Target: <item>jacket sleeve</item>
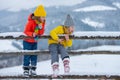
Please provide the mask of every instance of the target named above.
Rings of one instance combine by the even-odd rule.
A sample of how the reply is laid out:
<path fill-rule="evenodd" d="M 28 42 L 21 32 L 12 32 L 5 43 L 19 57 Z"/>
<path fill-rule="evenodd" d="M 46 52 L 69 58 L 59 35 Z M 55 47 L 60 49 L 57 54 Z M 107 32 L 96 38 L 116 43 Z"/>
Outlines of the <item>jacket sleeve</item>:
<path fill-rule="evenodd" d="M 59 31 L 60 33 L 61 28 L 59 26 L 55 28 L 50 32 L 50 35 L 52 38 L 53 39 L 57 41 L 58 41 L 59 37 L 58 36 Z"/>
<path fill-rule="evenodd" d="M 72 45 L 72 39 L 70 39 L 70 40 L 66 42 L 66 45 L 67 47 L 71 47 Z"/>
<path fill-rule="evenodd" d="M 28 36 L 33 36 L 33 31 L 31 30 L 33 25 L 32 24 L 31 22 L 28 22 L 25 27 L 24 33 Z"/>

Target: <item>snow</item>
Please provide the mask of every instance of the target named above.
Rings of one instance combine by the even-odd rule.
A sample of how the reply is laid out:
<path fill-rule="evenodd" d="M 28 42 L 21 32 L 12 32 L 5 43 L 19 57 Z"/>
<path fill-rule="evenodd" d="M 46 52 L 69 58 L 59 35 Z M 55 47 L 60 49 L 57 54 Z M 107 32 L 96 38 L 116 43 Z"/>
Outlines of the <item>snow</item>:
<path fill-rule="evenodd" d="M 18 48 L 16 48 L 16 47 L 12 45 L 13 41 L 14 40 L 0 40 L 0 46 L 1 44 L 0 49 L 0 51 L 5 51 L 14 50 L 18 50 Z M 20 44 L 20 43 L 19 42 L 19 44 Z"/>
<path fill-rule="evenodd" d="M 100 11 L 113 10 L 111 11 L 116 10 L 118 10 L 116 8 L 108 6 L 100 5 L 93 5 L 95 6 L 90 6 L 86 7 L 73 10 L 73 11 L 78 12 L 87 12 Z"/>
<path fill-rule="evenodd" d="M 40 52 L 40 50 L 20 50 L 16 49 L 18 50 L 13 49 L 12 51 L 11 47 L 9 50 L 1 50 L 0 52 L 10 53 L 11 52 L 20 52 L 18 53 L 23 52 Z M 49 50 L 45 50 L 43 51 L 47 51 Z"/>
<path fill-rule="evenodd" d="M 102 54 L 104 55 L 98 54 L 100 55 L 88 55 L 74 56 L 70 56 L 70 62 L 71 70 L 69 74 L 72 75 L 109 75 L 107 76 L 114 75 L 120 75 L 119 68 L 120 70 L 120 64 L 117 62 L 120 61 L 120 55 L 108 55 Z M 52 74 L 51 61 L 49 60 L 46 61 L 38 62 L 37 69 L 37 73 L 38 75 L 43 74 L 48 74 L 48 75 Z M 21 75 L 23 74 L 22 65 L 21 66 L 17 66 L 13 67 L 0 69 L 0 74 L 1 76 L 6 75 L 12 76 L 15 75 Z M 101 46 L 97 47 L 89 48 L 89 50 L 100 50 L 100 48 L 104 50 L 113 50 L 117 49 L 116 50 L 120 49 L 120 46 Z M 64 70 L 62 61 L 61 58 L 59 63 L 60 67 L 60 73 L 58 74 L 64 74 Z M 88 50 L 87 48 L 86 50 Z"/>
<path fill-rule="evenodd" d="M 94 21 L 93 21 L 89 18 L 84 18 L 86 19 L 82 19 L 82 22 L 91 26 L 95 28 L 101 28 L 105 27 L 105 24 L 103 23 L 98 22 Z"/>
<path fill-rule="evenodd" d="M 120 51 L 120 46 L 107 45 L 101 45 L 103 46 L 98 46 L 92 47 L 85 49 L 80 49 L 74 51 Z"/>
<path fill-rule="evenodd" d="M 76 31 L 72 34 L 77 37 L 84 36 L 89 36 L 87 37 L 94 36 L 92 37 L 97 36 L 106 37 L 110 37 L 111 36 L 116 37 L 120 36 L 120 32 L 114 31 Z M 18 37 L 22 35 L 27 36 L 22 32 L 6 32 L 4 33 L 0 33 L 0 37 L 4 37 L 9 36 Z M 47 35 L 49 34 L 44 34 Z M 44 36 L 44 35 L 43 34 L 43 36 Z"/>
<path fill-rule="evenodd" d="M 120 46 L 116 46 L 116 45 L 102 45 L 102 46 L 95 46 L 95 47 L 86 48 L 86 49 L 71 50 L 75 52 L 79 52 L 79 51 L 120 51 Z M 10 53 L 9 52 L 39 52 L 40 50 L 19 50 L 13 47 L 13 49 L 9 47 L 11 44 L 7 44 L 10 43 L 10 41 L 8 43 L 5 41 L 7 45 L 9 45 L 8 47 L 8 49 L 5 48 L 2 48 L 0 49 L 0 52 Z M 22 44 L 18 43 L 19 45 L 21 45 L 22 48 Z M 44 51 L 48 51 L 48 50 L 44 50 Z M 2 44 L 5 45 L 5 44 Z M 8 50 L 8 49 L 10 49 Z M 3 42 L 4 43 L 4 42 Z M 42 50 L 41 51 L 42 51 Z"/>
<path fill-rule="evenodd" d="M 3 51 L 1 52 L 6 51 L 18 51 L 19 49 L 14 46 L 13 47 L 13 43 L 17 44 L 18 45 L 22 48 L 22 44 L 20 42 L 13 40 L 0 40 L 0 46 L 1 44 L 0 49 L 0 51 Z M 4 33 L 0 33 L 0 36 L 6 37 L 7 36 L 19 37 L 21 35 L 26 35 L 22 32 L 6 32 Z"/>
<path fill-rule="evenodd" d="M 70 59 L 71 63 L 70 64 L 71 68 L 71 72 L 68 74 L 74 74 L 78 75 L 76 74 L 83 75 L 120 75 L 119 68 L 120 70 L 120 64 L 117 62 L 120 61 L 120 55 L 102 55 L 98 54 L 100 55 L 85 55 L 75 56 L 71 56 Z M 119 36 L 120 34 L 120 32 L 116 32 L 98 31 L 94 32 L 96 31 L 90 31 L 84 32 L 86 31 L 82 32 L 78 31 L 79 32 L 74 32 L 73 35 L 78 36 Z M 48 61 L 38 62 L 37 68 L 38 66 L 37 70 L 37 74 L 52 74 L 51 63 L 51 61 L 50 60 L 46 60 Z M 22 66 L 21 64 L 21 66 L 17 66 L 13 67 L 0 69 L 0 73 L 1 77 L 3 75 L 21 75 L 23 73 Z M 99 47 L 95 47 L 84 49 L 80 49 L 75 51 L 104 51 L 102 50 L 107 51 L 118 51 L 120 50 L 120 46 L 112 46 L 104 45 Z M 1 40 L 0 43 L 3 46 L 0 46 L 0 51 L 4 51 L 8 50 L 8 51 L 12 50 L 17 51 L 19 50 L 12 46 L 11 48 L 11 46 L 12 42 L 9 40 Z M 13 35 L 15 37 L 17 37 L 21 35 L 25 35 L 21 32 L 8 32 L 4 33 L 0 33 L 0 36 L 4 36 Z M 63 67 L 63 65 L 61 59 L 60 60 L 60 74 L 64 74 Z"/>
<path fill-rule="evenodd" d="M 14 1 L 8 0 L 0 0 L 0 10 L 5 10 L 3 9 L 10 11 L 16 12 L 21 10 L 25 10 L 36 7 L 37 6 L 41 4 L 45 5 L 46 7 L 53 6 L 57 6 L 64 5 L 69 6 L 81 3 L 87 0 L 68 0 L 70 1 L 66 0 L 58 0 L 60 1 L 56 0 L 12 0 Z"/>
<path fill-rule="evenodd" d="M 82 55 L 80 56 L 75 56 L 70 58 L 70 62 L 71 62 L 70 64 L 71 68 L 71 72 L 68 74 L 73 74 L 76 75 L 74 74 L 78 75 L 76 74 L 83 75 L 120 75 L 119 69 L 120 65 L 119 63 L 118 65 L 118 61 L 120 61 L 120 55 Z M 39 62 L 37 66 L 37 73 L 38 75 L 43 74 L 52 74 L 51 63 L 50 65 L 50 60 L 47 61 Z M 23 73 L 22 66 L 18 66 L 14 67 L 1 69 L 0 70 L 1 77 L 3 75 L 21 75 Z M 58 74 L 64 74 L 62 61 L 60 61 L 60 73 Z"/>
<path fill-rule="evenodd" d="M 84 36 L 89 36 L 87 37 L 94 36 L 94 37 L 97 36 L 106 37 L 110 37 L 115 36 L 113 37 L 118 36 L 120 36 L 120 32 L 115 31 L 117 32 L 109 31 L 77 31 L 72 34 L 77 37 Z"/>
<path fill-rule="evenodd" d="M 116 7 L 120 8 L 120 3 L 119 2 L 115 2 L 112 4 L 116 6 Z"/>
<path fill-rule="evenodd" d="M 3 33 L 0 33 L 0 36 L 4 36 L 2 37 L 8 36 L 19 37 L 21 35 L 26 35 L 22 32 L 7 32 Z"/>

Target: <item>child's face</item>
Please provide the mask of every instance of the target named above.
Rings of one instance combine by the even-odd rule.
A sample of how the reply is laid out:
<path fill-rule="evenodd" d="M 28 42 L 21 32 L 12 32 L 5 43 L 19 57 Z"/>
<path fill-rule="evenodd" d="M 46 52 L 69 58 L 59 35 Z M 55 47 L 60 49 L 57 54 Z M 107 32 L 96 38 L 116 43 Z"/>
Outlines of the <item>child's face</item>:
<path fill-rule="evenodd" d="M 71 26 L 67 29 L 69 29 L 69 33 L 73 33 L 74 32 L 74 28 L 75 27 Z"/>
<path fill-rule="evenodd" d="M 42 23 L 44 23 L 46 19 L 45 17 L 39 17 L 39 21 Z"/>

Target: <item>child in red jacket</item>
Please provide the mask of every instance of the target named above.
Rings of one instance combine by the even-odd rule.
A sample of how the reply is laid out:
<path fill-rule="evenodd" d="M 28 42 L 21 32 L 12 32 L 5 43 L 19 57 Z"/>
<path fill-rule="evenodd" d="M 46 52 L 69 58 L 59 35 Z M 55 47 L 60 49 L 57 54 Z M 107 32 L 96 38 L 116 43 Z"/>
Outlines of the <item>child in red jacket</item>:
<path fill-rule="evenodd" d="M 28 18 L 28 21 L 25 27 L 24 33 L 28 36 L 34 37 L 34 39 L 24 39 L 23 42 L 23 46 L 24 50 L 36 50 L 37 48 L 37 43 L 38 35 L 42 35 L 44 32 L 45 23 L 46 17 L 46 12 L 43 6 L 41 5 L 40 5 L 35 9 L 34 13 L 30 14 Z M 37 55 L 33 55 L 35 54 L 31 55 L 24 55 L 23 64 L 24 75 L 29 77 L 29 75 L 36 76 L 36 71 L 37 59 Z"/>

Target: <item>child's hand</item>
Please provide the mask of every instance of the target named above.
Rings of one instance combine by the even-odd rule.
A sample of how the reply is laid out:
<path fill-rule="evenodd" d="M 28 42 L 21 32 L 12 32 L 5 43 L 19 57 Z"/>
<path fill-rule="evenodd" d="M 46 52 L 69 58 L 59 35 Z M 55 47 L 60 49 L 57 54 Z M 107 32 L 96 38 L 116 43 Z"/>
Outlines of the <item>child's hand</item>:
<path fill-rule="evenodd" d="M 40 24 L 38 24 L 38 28 L 41 29 L 42 29 L 42 25 Z"/>
<path fill-rule="evenodd" d="M 69 41 L 69 34 L 65 34 L 65 40 L 68 41 Z"/>
<path fill-rule="evenodd" d="M 63 39 L 58 39 L 58 43 L 60 43 L 60 45 L 63 41 Z"/>
<path fill-rule="evenodd" d="M 34 31 L 33 36 L 34 37 L 38 36 L 37 35 Z"/>

